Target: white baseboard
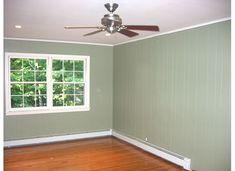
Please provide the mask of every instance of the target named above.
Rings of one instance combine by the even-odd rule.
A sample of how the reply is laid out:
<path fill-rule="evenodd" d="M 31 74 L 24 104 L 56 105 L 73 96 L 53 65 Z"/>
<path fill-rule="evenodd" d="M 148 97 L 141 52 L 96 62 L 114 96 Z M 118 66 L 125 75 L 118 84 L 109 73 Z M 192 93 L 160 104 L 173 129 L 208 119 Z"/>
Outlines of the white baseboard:
<path fill-rule="evenodd" d="M 29 139 L 15 140 L 4 141 L 4 147 L 9 147 L 18 146 L 29 145 L 38 144 L 47 143 L 63 141 L 70 140 L 74 140 L 88 138 L 92 138 L 106 136 L 111 136 L 112 134 L 112 130 L 108 130 L 106 131 L 102 131 L 86 133 L 76 134 L 67 135 L 57 136 L 46 137 L 36 138 Z"/>
<path fill-rule="evenodd" d="M 144 150 L 153 154 L 169 161 L 183 167 L 183 168 L 187 170 L 191 170 L 191 161 L 190 159 L 177 154 L 178 155 L 172 155 L 176 153 L 174 153 L 167 150 L 163 150 L 163 148 L 156 148 L 156 146 L 153 147 L 153 144 L 152 146 L 137 140 L 136 138 L 132 138 L 129 136 L 127 136 L 119 132 L 112 130 L 112 135 L 117 138 L 127 142 Z"/>

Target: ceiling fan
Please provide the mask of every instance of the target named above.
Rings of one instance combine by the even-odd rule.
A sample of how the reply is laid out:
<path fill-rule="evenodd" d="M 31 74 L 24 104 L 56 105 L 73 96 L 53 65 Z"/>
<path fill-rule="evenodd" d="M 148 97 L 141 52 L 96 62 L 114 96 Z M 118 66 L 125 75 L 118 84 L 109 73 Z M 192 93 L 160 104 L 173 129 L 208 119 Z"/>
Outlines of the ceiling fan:
<path fill-rule="evenodd" d="M 63 27 L 66 29 L 85 29 L 94 28 L 99 30 L 94 31 L 84 35 L 85 36 L 87 36 L 95 34 L 101 32 L 105 31 L 108 33 L 105 35 L 110 35 L 117 32 L 129 37 L 133 37 L 139 35 L 138 33 L 131 31 L 132 30 L 152 31 L 159 31 L 159 27 L 155 25 L 122 25 L 122 20 L 119 16 L 119 15 L 112 13 L 118 8 L 118 4 L 116 3 L 107 3 L 103 6 L 110 12 L 109 14 L 105 14 L 101 21 L 102 26 L 90 27 L 69 26 L 67 26 Z"/>

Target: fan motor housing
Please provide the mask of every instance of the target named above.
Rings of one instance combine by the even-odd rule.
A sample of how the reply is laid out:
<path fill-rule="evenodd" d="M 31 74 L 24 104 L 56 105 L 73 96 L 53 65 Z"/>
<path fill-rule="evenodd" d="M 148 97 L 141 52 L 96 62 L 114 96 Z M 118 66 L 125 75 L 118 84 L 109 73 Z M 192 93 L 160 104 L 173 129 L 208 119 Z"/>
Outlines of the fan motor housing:
<path fill-rule="evenodd" d="M 122 24 L 122 19 L 118 16 L 120 15 L 114 14 L 106 14 L 101 20 L 101 24 L 106 27 L 108 32 L 111 33 L 117 32 L 119 28 L 120 28 Z"/>

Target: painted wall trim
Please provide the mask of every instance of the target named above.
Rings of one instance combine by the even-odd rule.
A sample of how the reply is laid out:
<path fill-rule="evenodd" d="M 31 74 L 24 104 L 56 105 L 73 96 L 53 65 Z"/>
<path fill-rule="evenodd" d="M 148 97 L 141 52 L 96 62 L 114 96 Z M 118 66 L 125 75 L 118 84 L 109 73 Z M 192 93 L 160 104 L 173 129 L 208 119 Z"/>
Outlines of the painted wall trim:
<path fill-rule="evenodd" d="M 8 37 L 4 37 L 4 39 L 9 40 L 16 40 L 29 41 L 33 41 L 44 42 L 59 43 L 64 43 L 73 44 L 88 45 L 104 46 L 111 46 L 111 47 L 114 45 L 110 44 L 94 43 L 85 42 L 69 41 L 56 40 L 42 39 L 36 39 L 20 38 Z"/>
<path fill-rule="evenodd" d="M 45 137 L 35 138 L 29 139 L 15 140 L 4 141 L 4 147 L 8 147 L 21 146 L 28 145 L 39 144 L 55 142 L 71 140 L 75 140 L 87 138 L 93 138 L 97 137 L 110 136 L 112 135 L 112 131 L 111 130 L 107 130 L 105 131 L 101 131 L 85 133 L 75 134 L 66 135 L 58 136 Z"/>
<path fill-rule="evenodd" d="M 231 17 L 228 17 L 224 18 L 217 20 L 212 21 L 203 23 L 196 25 L 185 27 L 178 29 L 166 32 L 163 32 L 159 34 L 156 34 L 152 35 L 137 39 L 127 41 L 120 43 L 115 44 L 112 46 L 119 46 L 117 45 L 127 44 L 129 43 L 138 41 L 147 39 L 160 36 L 174 33 L 187 30 L 196 28 L 208 25 L 217 23 L 231 20 Z"/>
<path fill-rule="evenodd" d="M 169 153 L 165 152 L 169 150 L 165 150 L 163 151 L 158 149 L 164 149 L 162 148 L 156 148 L 156 146 L 149 143 L 147 144 L 140 141 L 136 138 L 133 138 L 122 133 L 118 132 L 114 130 L 112 130 L 112 135 L 117 138 L 127 142 L 144 150 L 153 154 L 169 161 L 183 167 L 183 168 L 187 170 L 191 170 L 191 159 L 182 156 L 177 154 L 177 156 L 171 154 L 175 154 L 171 152 Z"/>

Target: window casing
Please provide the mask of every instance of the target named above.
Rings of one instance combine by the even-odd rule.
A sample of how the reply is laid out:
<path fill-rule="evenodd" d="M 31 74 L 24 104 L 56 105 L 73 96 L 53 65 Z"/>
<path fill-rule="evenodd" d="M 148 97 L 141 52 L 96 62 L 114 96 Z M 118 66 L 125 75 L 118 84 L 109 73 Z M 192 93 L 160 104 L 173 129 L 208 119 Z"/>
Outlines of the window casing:
<path fill-rule="evenodd" d="M 6 115 L 19 115 L 28 114 L 51 113 L 64 112 L 87 111 L 90 109 L 90 87 L 89 83 L 90 79 L 90 61 L 89 56 L 63 55 L 45 54 L 5 53 L 5 103 Z"/>

